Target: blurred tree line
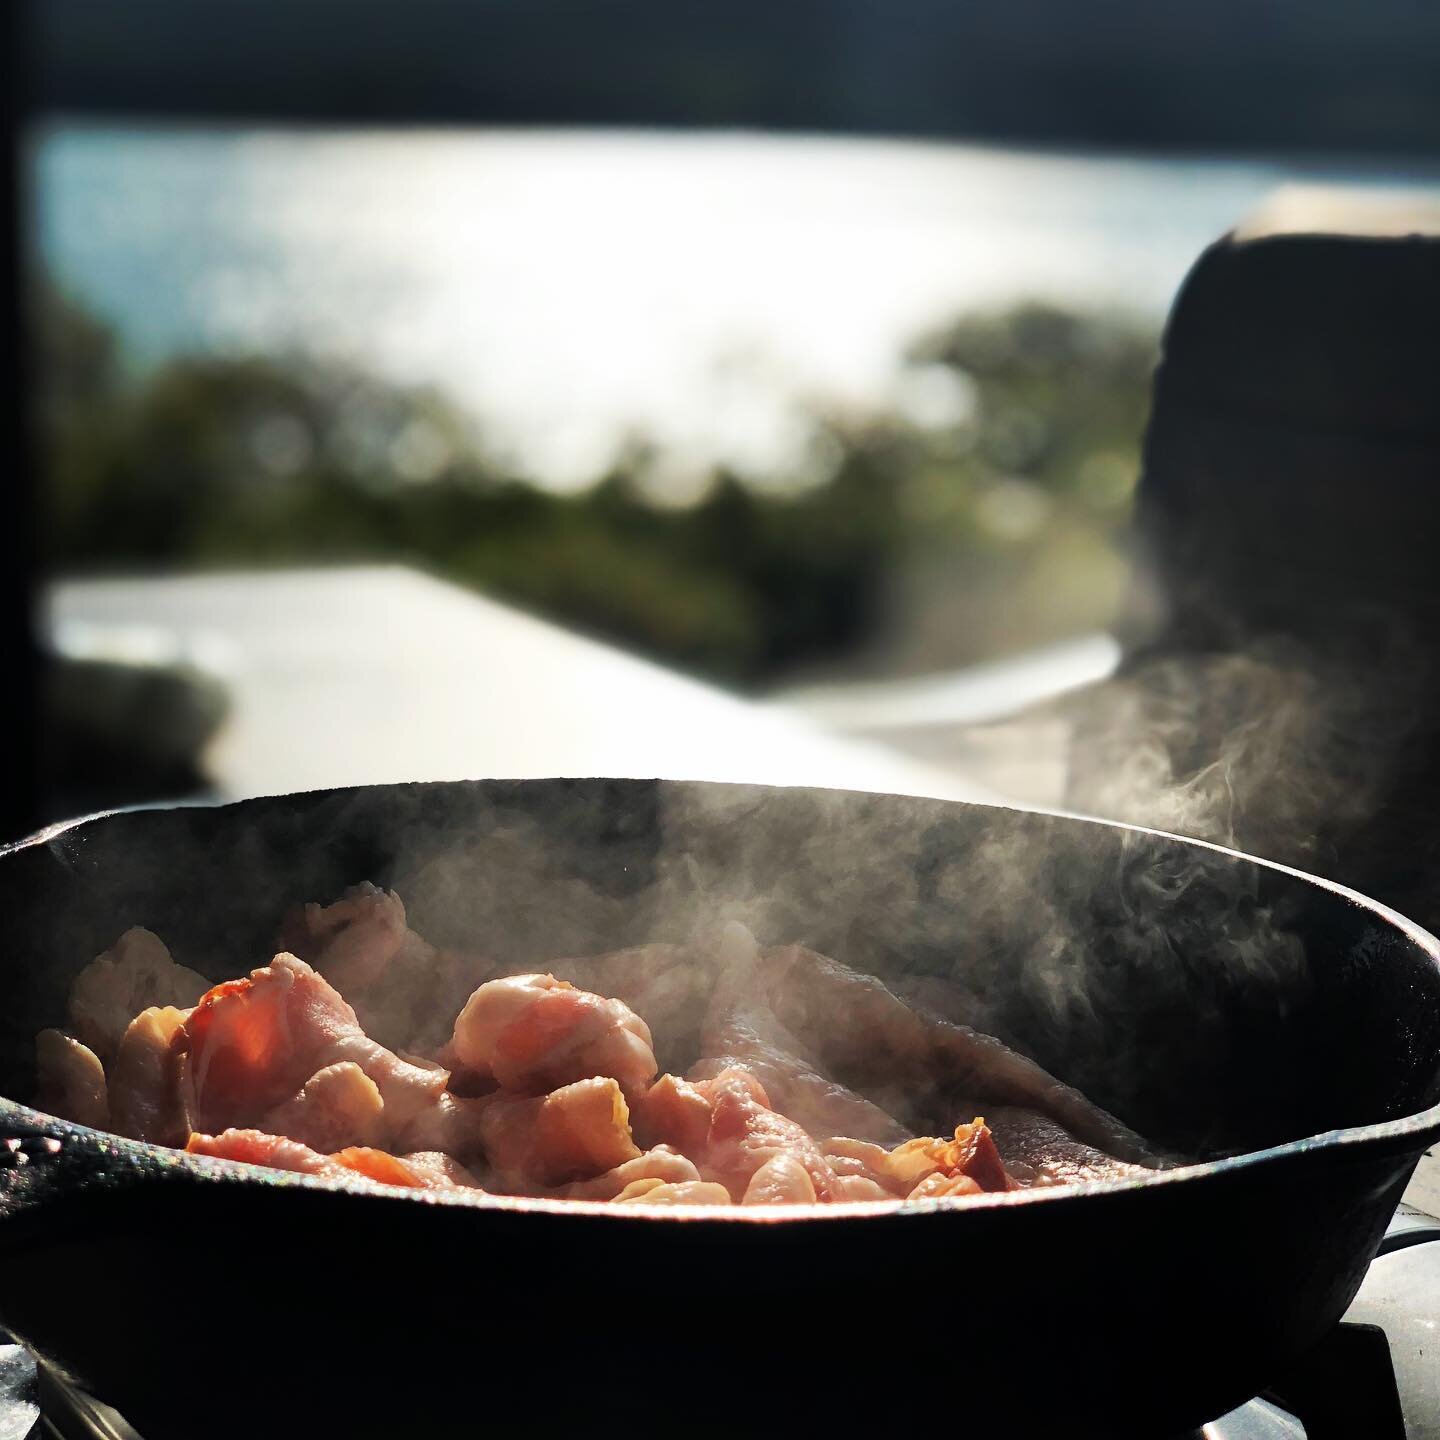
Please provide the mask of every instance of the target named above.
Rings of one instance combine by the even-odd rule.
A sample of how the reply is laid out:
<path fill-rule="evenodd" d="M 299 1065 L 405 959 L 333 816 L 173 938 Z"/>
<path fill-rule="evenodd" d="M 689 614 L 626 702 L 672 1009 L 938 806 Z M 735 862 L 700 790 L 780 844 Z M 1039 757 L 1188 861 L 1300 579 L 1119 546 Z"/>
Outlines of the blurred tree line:
<path fill-rule="evenodd" d="M 390 385 L 349 366 L 305 358 L 181 356 L 140 377 L 128 373 L 111 330 L 49 287 L 37 307 L 38 415 L 45 468 L 41 563 L 58 573 L 370 560 L 405 561 L 724 683 L 751 687 L 846 660 L 851 669 L 909 670 L 956 664 L 1105 622 L 1120 573 L 1110 540 L 1128 512 L 1156 342 L 1151 328 L 1119 316 L 1072 313 L 1036 304 L 961 318 L 915 344 L 892 402 L 869 414 L 814 413 L 810 471 L 751 485 L 720 469 L 692 504 L 665 503 L 655 479 L 658 456 L 636 441 L 588 491 L 561 495 L 536 487 L 489 456 L 471 421 L 435 390 Z"/>

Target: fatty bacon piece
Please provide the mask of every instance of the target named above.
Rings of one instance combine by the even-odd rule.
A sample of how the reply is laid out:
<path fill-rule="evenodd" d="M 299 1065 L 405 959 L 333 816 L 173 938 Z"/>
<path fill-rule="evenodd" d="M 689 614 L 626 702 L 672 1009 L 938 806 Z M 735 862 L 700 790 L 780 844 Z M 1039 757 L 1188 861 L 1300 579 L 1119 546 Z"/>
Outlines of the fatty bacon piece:
<path fill-rule="evenodd" d="M 311 964 L 353 1007 L 364 1031 L 391 1049 L 431 1054 L 448 1039 L 450 1020 L 488 967 L 481 961 L 434 947 L 409 927 L 401 897 L 367 882 L 350 888 L 329 906 L 310 903 L 292 909 L 281 924 L 279 948 Z"/>
<path fill-rule="evenodd" d="M 446 1058 L 469 1077 L 494 1081 L 511 1093 L 535 1095 L 553 1091 L 575 1081 L 611 1076 L 628 1096 L 642 1094 L 657 1071 L 650 1030 L 643 1020 L 622 1002 L 581 990 L 548 974 L 527 974 L 495 979 L 475 989 L 456 1020 Z"/>
<path fill-rule="evenodd" d="M 798 944 L 764 949 L 755 970 L 757 989 L 780 1024 L 823 1066 L 859 1089 L 911 1095 L 918 1110 L 933 1110 L 958 1092 L 983 1098 L 983 1104 L 1033 1111 L 1049 1117 L 1072 1136 L 1109 1155 L 1154 1168 L 1166 1160 L 1123 1123 L 997 1039 L 910 1008 L 880 981 Z"/>
<path fill-rule="evenodd" d="M 408 1063 L 365 1035 L 354 1012 L 337 991 L 305 962 L 283 953 L 245 979 L 223 983 L 206 993 L 184 1023 L 184 1039 L 194 1091 L 194 1128 L 208 1133 L 251 1124 L 294 1095 L 319 1071 L 338 1062 L 351 1061 L 374 1083 L 383 1101 L 386 1131 L 396 1133 L 437 1100 L 448 1080 L 445 1070 Z"/>
<path fill-rule="evenodd" d="M 118 1133 L 131 1138 L 170 1146 L 183 1146 L 192 1127 L 194 1104 L 188 1057 L 183 1046 L 183 1028 L 189 1012 L 168 1006 L 154 1006 L 139 1012 L 125 1031 L 110 1067 L 111 1122 Z"/>
<path fill-rule="evenodd" d="M 845 1198 L 836 1176 L 814 1140 L 800 1125 L 771 1108 L 763 1086 L 750 1071 L 737 1067 L 725 1071 L 700 1087 L 713 1105 L 707 1146 L 699 1165 L 703 1178 L 723 1184 L 734 1201 L 742 1201 L 757 1173 L 778 1156 L 794 1161 L 810 1182 L 808 1194 L 795 1177 L 795 1166 L 783 1167 L 790 1197 L 827 1201 Z M 768 1171 L 765 1186 L 781 1184 L 781 1170 Z"/>
<path fill-rule="evenodd" d="M 344 1167 L 298 1141 L 250 1128 L 229 1128 L 216 1135 L 192 1132 L 184 1147 L 188 1153 L 266 1166 L 276 1169 L 339 1177 Z"/>
<path fill-rule="evenodd" d="M 822 1142 L 820 1149 L 837 1175 L 847 1200 L 882 1200 L 963 1197 L 1020 1188 L 1006 1168 L 987 1124 L 978 1116 L 972 1122 L 957 1127 L 952 1138 L 924 1137 L 910 1140 L 888 1151 L 882 1147 L 839 1136 Z"/>
<path fill-rule="evenodd" d="M 112 947 L 97 957 L 78 974 L 68 996 L 68 1030 L 108 1065 L 133 1018 L 142 1010 L 158 1006 L 192 1007 L 209 986 L 209 981 L 198 973 L 176 963 L 164 943 L 151 931 L 136 926 L 124 932 Z"/>
<path fill-rule="evenodd" d="M 482 1123 L 485 1112 L 498 1097 L 494 1095 L 470 1098 L 445 1091 L 392 1136 L 394 1147 L 406 1151 L 443 1152 L 467 1164 L 484 1160 L 485 1144 Z"/>
<path fill-rule="evenodd" d="M 700 1152 L 708 1141 L 712 1112 L 712 1103 L 699 1085 L 667 1073 L 659 1077 L 636 1102 L 631 1111 L 637 1140 L 644 1146 L 668 1145 L 686 1154 Z"/>
<path fill-rule="evenodd" d="M 471 1171 L 450 1155 L 436 1151 L 416 1151 L 402 1154 L 397 1158 L 429 1184 L 430 1188 L 454 1187 L 481 1190 L 481 1183 Z"/>
<path fill-rule="evenodd" d="M 261 1130 L 295 1139 L 319 1151 L 328 1153 L 351 1146 L 375 1146 L 386 1136 L 384 1102 L 376 1083 L 353 1061 L 340 1061 L 318 1070 L 293 1097 L 268 1112 L 258 1123 Z"/>
<path fill-rule="evenodd" d="M 963 1114 L 967 1108 L 983 1110 L 1010 1175 L 1023 1187 L 1048 1186 L 1133 1177 L 1156 1165 L 1152 1158 L 1144 1166 L 1118 1158 L 1075 1136 L 1054 1118 L 1034 1108 L 993 1104 L 974 1099 L 953 1102 L 952 1110 Z M 902 982 L 901 992 L 906 1004 L 938 1020 L 959 1026 L 976 1009 L 977 999 L 957 982 L 929 977 L 910 977 Z"/>
<path fill-rule="evenodd" d="M 814 1203 L 817 1197 L 815 1187 L 805 1166 L 793 1153 L 781 1152 L 771 1156 L 751 1176 L 742 1198 L 742 1205 L 757 1205 L 797 1203 Z"/>
<path fill-rule="evenodd" d="M 295 1140 L 253 1129 L 231 1128 L 217 1135 L 192 1133 L 185 1147 L 188 1153 L 238 1161 L 333 1179 L 353 1180 L 357 1175 L 376 1183 L 412 1189 L 452 1189 L 466 1183 L 452 1178 L 429 1156 L 415 1157 L 415 1161 L 403 1160 L 382 1150 L 352 1146 L 330 1155 L 320 1153 Z"/>
<path fill-rule="evenodd" d="M 502 1189 L 516 1194 L 543 1193 L 552 1186 L 601 1175 L 641 1156 L 630 1129 L 628 1107 L 617 1080 L 609 1077 L 594 1077 L 568 1084 L 543 1097 L 524 1098 L 490 1097 L 481 1112 L 479 1125 L 487 1160 Z"/>
<path fill-rule="evenodd" d="M 98 1129 L 107 1129 L 110 1123 L 107 1080 L 99 1058 L 82 1042 L 56 1029 L 44 1029 L 36 1035 L 36 1107 L 60 1118 Z"/>
<path fill-rule="evenodd" d="M 837 1177 L 843 1200 L 871 1202 L 904 1198 L 905 1192 L 890 1170 L 890 1153 L 879 1145 L 844 1137 L 837 1137 L 822 1142 L 819 1148 Z"/>
<path fill-rule="evenodd" d="M 338 900 L 326 906 L 311 902 L 291 910 L 283 919 L 279 937 L 282 953 L 292 953 L 313 966 L 348 999 L 377 986 L 410 943 L 430 948 L 409 930 L 404 905 L 398 896 L 366 882 L 346 890 Z"/>
<path fill-rule="evenodd" d="M 700 1174 L 694 1164 L 685 1156 L 664 1146 L 658 1146 L 609 1170 L 593 1179 L 571 1183 L 557 1192 L 557 1198 L 604 1201 L 614 1200 L 639 1182 L 650 1182 L 654 1184 L 674 1184 L 700 1181 Z"/>
<path fill-rule="evenodd" d="M 616 1199 L 617 1204 L 657 1206 L 685 1205 L 700 1206 L 729 1205 L 732 1198 L 724 1186 L 716 1182 L 696 1181 L 667 1182 L 656 1180 L 642 1180 L 631 1183 Z"/>
<path fill-rule="evenodd" d="M 971 1122 L 957 1126 L 952 1139 L 925 1137 L 909 1141 L 890 1152 L 886 1167 L 893 1182 L 911 1199 L 1003 1192 L 1017 1187 L 1006 1171 L 990 1130 L 980 1116 Z"/>
<path fill-rule="evenodd" d="M 1048 1116 L 1020 1108 L 998 1106 L 986 1108 L 986 1118 L 1008 1172 L 1023 1187 L 1064 1185 L 1132 1177 L 1146 1173 L 1146 1168 L 1117 1158 L 1081 1141 Z"/>
<path fill-rule="evenodd" d="M 700 1034 L 715 979 L 715 967 L 706 948 L 657 942 L 594 955 L 554 961 L 551 970 L 582 989 L 619 1000 L 644 1019 L 655 1036 L 660 1037 L 656 1055 L 662 1065 L 682 1066 L 699 1051 Z"/>
<path fill-rule="evenodd" d="M 719 950 L 723 969 L 714 990 L 702 1034 L 702 1060 L 689 1070 L 691 1081 L 711 1079 L 730 1068 L 741 1067 L 759 1079 L 772 1107 L 814 1135 L 841 1135 L 893 1147 L 912 1134 L 876 1104 L 821 1073 L 802 1052 L 801 1042 L 781 1024 L 764 998 L 759 974 L 760 955 L 753 937 L 742 925 L 726 925 Z"/>

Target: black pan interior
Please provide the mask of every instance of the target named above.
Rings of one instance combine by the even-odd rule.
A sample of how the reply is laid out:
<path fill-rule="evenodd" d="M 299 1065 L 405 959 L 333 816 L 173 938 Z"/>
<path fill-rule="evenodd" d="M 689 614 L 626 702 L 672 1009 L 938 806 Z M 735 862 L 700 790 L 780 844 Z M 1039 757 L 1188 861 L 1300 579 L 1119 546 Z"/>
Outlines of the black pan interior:
<path fill-rule="evenodd" d="M 973 1024 L 1019 1048 L 1157 1142 L 1192 1155 L 1251 1151 L 1327 1130 L 1405 1117 L 1440 1101 L 1440 972 L 1428 946 L 1368 907 L 1305 879 L 1188 843 L 1088 821 L 955 803 L 855 793 L 652 781 L 557 780 L 386 786 L 102 817 L 0 858 L 0 904 L 8 937 L 0 967 L 0 1093 L 29 1098 L 34 1030 L 61 1022 L 70 979 L 127 926 L 141 923 L 161 934 L 181 961 L 219 980 L 268 960 L 279 915 L 294 902 L 329 899 L 360 879 L 398 888 L 420 933 L 518 967 L 648 940 L 681 940 L 729 916 L 747 921 L 764 942 L 801 941 L 898 985 L 928 977 L 953 986 Z"/>

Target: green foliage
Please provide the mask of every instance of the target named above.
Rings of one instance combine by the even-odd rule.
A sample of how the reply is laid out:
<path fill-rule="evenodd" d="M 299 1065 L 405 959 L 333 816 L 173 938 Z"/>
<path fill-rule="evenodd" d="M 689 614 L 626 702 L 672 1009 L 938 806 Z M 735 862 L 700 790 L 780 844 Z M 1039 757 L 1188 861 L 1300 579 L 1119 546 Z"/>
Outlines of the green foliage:
<path fill-rule="evenodd" d="M 1097 511 L 1125 505 L 1133 482 L 1155 356 L 1155 339 L 1146 327 L 1117 317 L 1078 314 L 1031 303 L 1000 314 L 967 317 L 915 345 L 913 358 L 970 377 L 977 399 L 973 418 L 965 428 L 966 454 L 961 468 L 976 487 L 1016 478 L 1042 487 L 1055 502 L 1078 501 L 1082 508 Z"/>
<path fill-rule="evenodd" d="M 960 321 L 915 346 L 911 379 L 929 402 L 861 423 L 819 414 L 811 418 L 828 471 L 804 485 L 750 487 L 723 473 L 691 507 L 658 506 L 645 496 L 643 447 L 582 495 L 558 495 L 530 486 L 493 463 L 469 422 L 435 391 L 387 385 L 350 367 L 294 358 L 181 357 L 135 382 L 123 375 L 112 336 L 79 308 L 48 291 L 39 304 L 40 426 L 46 467 L 44 547 L 49 567 L 63 571 L 399 558 L 700 673 L 745 685 L 852 651 L 901 622 L 906 585 L 929 574 L 969 606 L 932 658 L 946 664 L 985 652 L 988 637 L 1023 643 L 1089 620 L 1084 602 L 1040 609 L 1012 635 L 992 615 L 1007 587 L 1022 595 L 1026 574 L 1109 533 L 1126 511 L 1154 344 L 1143 326 L 1035 306 Z"/>

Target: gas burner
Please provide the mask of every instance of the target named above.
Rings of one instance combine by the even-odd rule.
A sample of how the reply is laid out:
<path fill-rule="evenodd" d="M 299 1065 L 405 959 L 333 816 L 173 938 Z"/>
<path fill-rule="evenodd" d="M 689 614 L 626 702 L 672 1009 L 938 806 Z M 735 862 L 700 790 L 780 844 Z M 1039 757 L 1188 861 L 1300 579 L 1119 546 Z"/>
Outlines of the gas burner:
<path fill-rule="evenodd" d="M 1440 1338 L 1440 1220 L 1402 1206 L 1391 1224 L 1351 1308 L 1330 1336 L 1277 1387 L 1197 1430 L 1168 1440 L 1440 1440 L 1440 1370 L 1435 1357 Z M 117 1412 L 92 1398 L 34 1359 L 0 1330 L 0 1440 L 143 1440 Z"/>
<path fill-rule="evenodd" d="M 1440 1373 L 1435 1358 L 1440 1328 L 1440 1220 L 1403 1206 L 1392 1221 L 1354 1301 L 1338 1327 L 1274 1390 L 1204 1427 L 1197 1435 L 1205 1440 L 1332 1440 L 1440 1440 Z"/>

